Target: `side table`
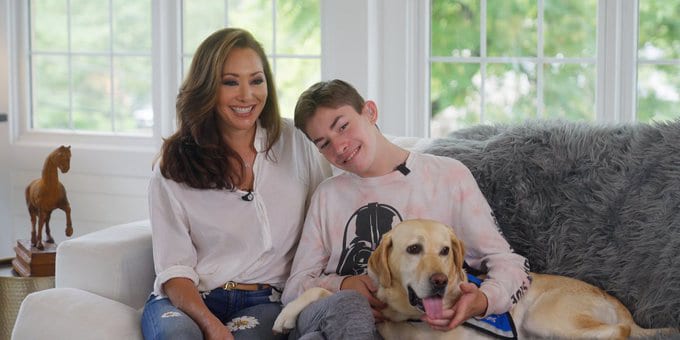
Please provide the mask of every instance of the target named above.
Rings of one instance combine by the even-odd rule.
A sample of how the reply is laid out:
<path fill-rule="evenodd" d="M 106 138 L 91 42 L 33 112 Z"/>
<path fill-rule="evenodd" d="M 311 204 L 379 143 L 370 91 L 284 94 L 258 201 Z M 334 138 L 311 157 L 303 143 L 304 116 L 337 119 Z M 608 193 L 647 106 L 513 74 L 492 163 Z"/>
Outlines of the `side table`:
<path fill-rule="evenodd" d="M 0 340 L 10 339 L 11 335 L 20 306 L 25 297 L 30 293 L 54 287 L 55 283 L 55 276 L 35 277 L 20 277 L 13 269 L 12 262 L 13 258 L 0 259 L 0 306 L 2 306 L 0 314 Z"/>

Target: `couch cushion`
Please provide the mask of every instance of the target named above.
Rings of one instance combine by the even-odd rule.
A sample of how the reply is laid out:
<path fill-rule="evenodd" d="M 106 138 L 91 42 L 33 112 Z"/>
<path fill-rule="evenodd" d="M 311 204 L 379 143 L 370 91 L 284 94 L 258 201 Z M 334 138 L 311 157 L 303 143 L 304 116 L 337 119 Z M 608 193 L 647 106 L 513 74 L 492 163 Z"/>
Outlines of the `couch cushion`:
<path fill-rule="evenodd" d="M 55 288 L 29 294 L 22 303 L 12 335 L 12 339 L 52 339 L 56 333 L 59 339 L 142 339 L 141 328 L 141 313 L 126 305 L 82 290 L 71 288 Z"/>
<path fill-rule="evenodd" d="M 148 220 L 144 220 L 126 224 L 118 225 L 62 242 L 59 246 L 57 252 L 55 284 L 57 288 L 78 288 L 126 304 L 131 307 L 137 309 L 142 307 L 152 289 L 155 276 L 153 261 L 150 225 Z"/>

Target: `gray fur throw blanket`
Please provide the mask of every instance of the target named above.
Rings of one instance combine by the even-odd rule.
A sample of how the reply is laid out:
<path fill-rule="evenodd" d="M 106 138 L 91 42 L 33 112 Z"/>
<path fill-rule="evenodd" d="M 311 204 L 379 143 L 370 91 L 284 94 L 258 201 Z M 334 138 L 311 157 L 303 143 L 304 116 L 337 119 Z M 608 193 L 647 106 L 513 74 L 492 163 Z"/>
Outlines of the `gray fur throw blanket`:
<path fill-rule="evenodd" d="M 598 125 L 587 123 L 533 121 L 516 125 L 478 126 L 457 131 L 445 138 L 433 140 L 420 151 L 456 158 L 469 167 L 490 204 L 504 235 L 516 252 L 528 258 L 532 271 L 562 275 L 577 278 L 602 288 L 621 300 L 629 308 L 638 324 L 644 327 L 680 327 L 680 121 L 652 124 Z"/>

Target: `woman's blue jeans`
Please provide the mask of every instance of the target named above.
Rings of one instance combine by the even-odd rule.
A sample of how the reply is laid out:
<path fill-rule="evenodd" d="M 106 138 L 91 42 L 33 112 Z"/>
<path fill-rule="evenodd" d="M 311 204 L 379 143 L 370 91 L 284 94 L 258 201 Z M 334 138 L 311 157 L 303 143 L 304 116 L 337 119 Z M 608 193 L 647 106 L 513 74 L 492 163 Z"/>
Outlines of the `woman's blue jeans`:
<path fill-rule="evenodd" d="M 231 329 L 235 339 L 286 339 L 285 335 L 275 335 L 272 331 L 272 327 L 275 320 L 282 308 L 280 302 L 272 295 L 279 296 L 272 288 L 254 291 L 225 290 L 221 288 L 217 288 L 209 292 L 202 293 L 203 299 L 210 311 Z M 173 305 L 167 297 L 158 297 L 152 294 L 146 302 L 142 317 L 142 331 L 145 339 L 161 340 L 168 339 L 203 339 L 203 335 L 197 324 L 186 314 Z"/>

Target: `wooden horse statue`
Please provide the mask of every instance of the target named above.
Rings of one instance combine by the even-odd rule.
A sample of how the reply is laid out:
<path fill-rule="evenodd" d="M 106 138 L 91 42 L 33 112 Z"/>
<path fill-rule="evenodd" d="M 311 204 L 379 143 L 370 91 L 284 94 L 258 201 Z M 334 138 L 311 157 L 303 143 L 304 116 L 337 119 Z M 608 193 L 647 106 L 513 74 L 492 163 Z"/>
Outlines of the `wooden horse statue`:
<path fill-rule="evenodd" d="M 63 185 L 59 182 L 57 168 L 63 173 L 69 172 L 71 154 L 70 147 L 62 145 L 49 154 L 44 163 L 42 171 L 42 177 L 31 182 L 26 188 L 25 193 L 25 197 L 32 224 L 31 237 L 31 245 L 43 251 L 44 247 L 42 240 L 42 232 L 43 226 L 45 226 L 46 236 L 46 242 L 51 243 L 55 243 L 51 235 L 49 224 L 50 217 L 53 210 L 58 208 L 64 211 L 66 215 L 66 228 L 65 232 L 66 236 L 71 236 L 73 232 L 71 217 L 71 209 L 66 195 L 66 191 Z M 36 216 L 38 223 L 38 231 L 36 234 Z"/>

